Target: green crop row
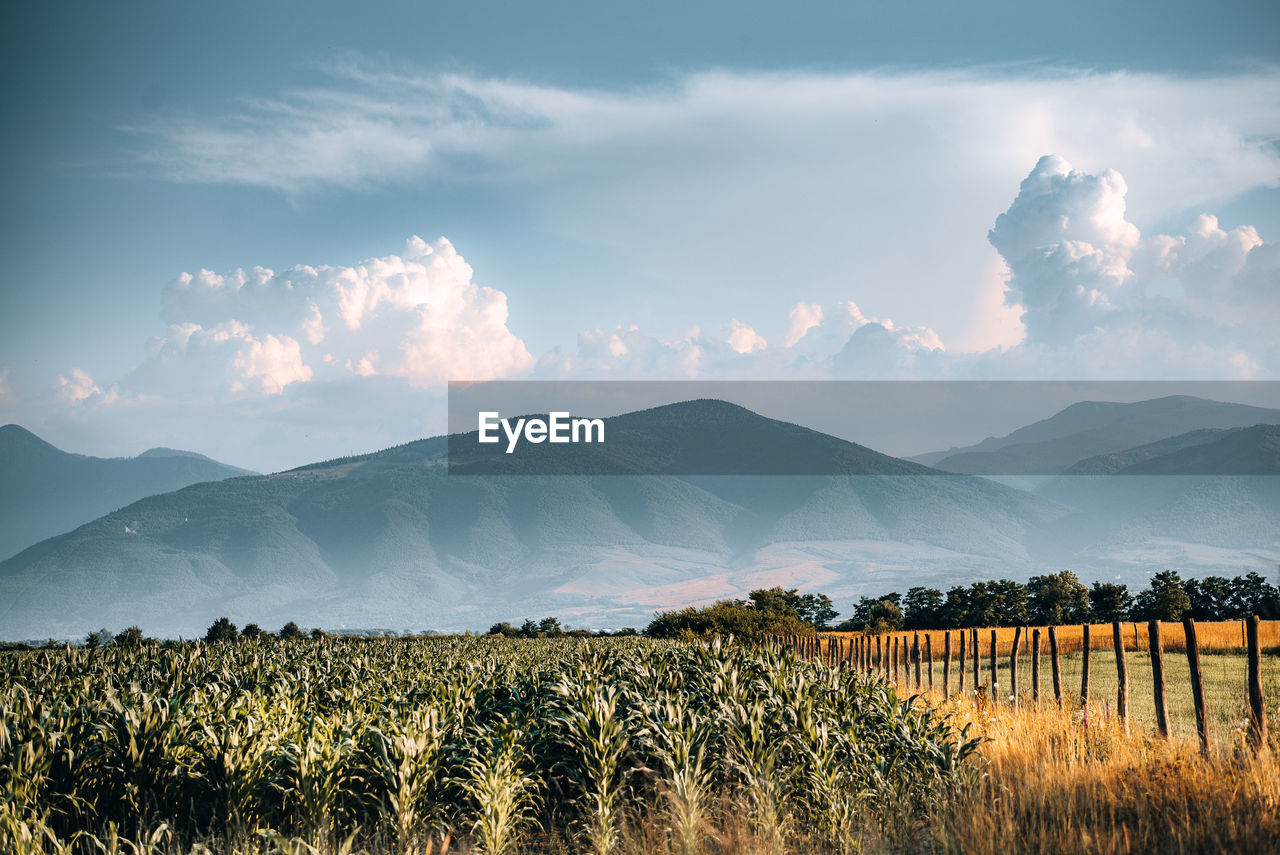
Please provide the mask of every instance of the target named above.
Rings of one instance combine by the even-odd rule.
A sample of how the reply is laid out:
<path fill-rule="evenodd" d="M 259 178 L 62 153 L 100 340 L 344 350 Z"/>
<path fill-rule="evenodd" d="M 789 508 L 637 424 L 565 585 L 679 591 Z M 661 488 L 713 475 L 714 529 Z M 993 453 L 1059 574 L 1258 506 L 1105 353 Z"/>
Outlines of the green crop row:
<path fill-rule="evenodd" d="M 11 852 L 147 851 L 149 841 L 167 853 L 204 845 L 218 851 L 335 850 L 423 851 L 446 837 L 482 853 L 554 848 L 605 853 L 619 850 L 627 830 L 645 821 L 659 830 L 666 851 L 700 852 L 709 829 L 728 812 L 745 816 L 756 833 L 783 839 L 798 834 L 823 851 L 852 851 L 866 834 L 911 833 L 932 803 L 959 787 L 977 744 L 919 702 L 900 699 L 885 684 L 760 647 L 621 639 L 540 641 L 469 639 L 327 640 L 320 643 L 186 645 L 175 649 L 41 651 L 0 656 L 0 851 Z"/>

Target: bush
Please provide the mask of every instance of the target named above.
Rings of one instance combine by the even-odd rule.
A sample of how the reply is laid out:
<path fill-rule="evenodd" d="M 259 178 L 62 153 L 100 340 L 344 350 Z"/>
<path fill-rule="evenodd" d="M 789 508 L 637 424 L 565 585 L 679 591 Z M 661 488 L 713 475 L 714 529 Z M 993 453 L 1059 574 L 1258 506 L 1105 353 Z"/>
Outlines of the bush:
<path fill-rule="evenodd" d="M 234 642 L 240 637 L 237 628 L 227 617 L 220 617 L 207 630 L 204 639 L 206 643 Z"/>

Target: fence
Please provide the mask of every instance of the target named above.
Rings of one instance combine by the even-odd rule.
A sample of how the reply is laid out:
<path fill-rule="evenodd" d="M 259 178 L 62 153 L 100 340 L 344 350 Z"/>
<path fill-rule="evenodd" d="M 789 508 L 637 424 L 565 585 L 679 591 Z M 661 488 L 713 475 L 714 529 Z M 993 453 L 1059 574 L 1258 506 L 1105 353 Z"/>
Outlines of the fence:
<path fill-rule="evenodd" d="M 1199 624 L 1189 618 L 1179 624 L 1156 621 L 1065 626 L 896 632 L 877 635 L 847 634 L 775 637 L 774 645 L 791 648 L 804 657 L 882 677 L 912 691 L 941 691 L 945 697 L 964 690 L 986 692 L 994 703 L 1039 703 L 1050 695 L 1059 707 L 1090 709 L 1091 693 L 1101 688 L 1091 675 L 1095 659 L 1106 669 L 1108 691 L 1100 699 L 1110 716 L 1112 700 L 1122 726 L 1129 729 L 1134 688 L 1150 692 L 1152 717 L 1158 734 L 1169 739 L 1173 731 L 1169 710 L 1171 655 L 1186 659 L 1186 676 L 1200 748 L 1206 755 L 1212 750 L 1214 739 L 1201 654 L 1244 653 L 1246 661 L 1234 687 L 1245 687 L 1248 711 L 1244 729 L 1251 744 L 1260 750 L 1268 745 L 1268 720 L 1261 655 L 1280 653 L 1280 621 L 1261 621 L 1256 615 L 1248 620 Z M 1150 677 L 1130 667 L 1129 653 L 1148 660 Z M 1049 685 L 1043 686 L 1042 654 L 1048 652 Z M 1073 656 L 1071 674 L 1066 673 L 1064 656 L 1081 653 L 1078 664 Z M 1020 688 L 1019 679 L 1029 665 L 1029 681 Z M 1007 679 L 1007 693 L 1001 689 L 1001 674 Z M 1181 690 L 1174 686 L 1179 701 L 1185 699 Z M 1110 651 L 1111 657 L 1100 656 L 1097 651 Z"/>

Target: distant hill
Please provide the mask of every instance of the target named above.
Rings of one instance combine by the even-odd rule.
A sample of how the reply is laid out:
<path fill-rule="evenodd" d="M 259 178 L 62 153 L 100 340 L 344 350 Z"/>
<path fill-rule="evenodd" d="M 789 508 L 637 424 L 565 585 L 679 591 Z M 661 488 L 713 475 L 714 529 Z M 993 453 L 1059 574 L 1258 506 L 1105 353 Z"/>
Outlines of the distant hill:
<path fill-rule="evenodd" d="M 1280 474 L 1280 425 L 1256 425 L 1248 428 L 1210 429 L 1191 432 L 1114 454 L 1104 455 L 1081 461 L 1064 471 L 1063 475 L 1273 475 Z"/>
<path fill-rule="evenodd" d="M 276 474 L 198 484 L 142 500 L 0 562 L 0 638 L 80 634 L 93 627 L 138 624 L 149 632 L 192 635 L 221 614 L 270 627 L 291 620 L 307 625 L 484 628 L 494 621 L 555 614 L 576 625 L 639 625 L 656 609 L 734 596 L 763 585 L 812 586 L 846 600 L 873 586 L 955 581 L 1038 568 L 1025 543 L 1064 511 L 1049 501 L 978 478 L 932 474 L 924 467 L 723 403 L 700 401 L 607 419 L 609 441 L 629 434 L 658 438 L 620 445 L 643 472 L 699 461 L 700 454 L 718 454 L 725 466 L 741 460 L 747 472 L 766 467 L 840 462 L 842 475 L 557 475 L 511 476 L 449 474 L 444 437 Z"/>
<path fill-rule="evenodd" d="M 802 475 L 935 475 L 937 471 L 802 426 L 764 417 L 740 406 L 720 400 L 698 399 L 624 414 L 608 419 L 608 442 L 601 444 L 522 445 L 520 455 L 505 454 L 505 444 L 479 445 L 475 431 L 453 437 L 451 463 L 454 474 L 545 474 Z"/>
<path fill-rule="evenodd" d="M 1077 462 L 1060 474 L 1075 476 L 1110 475 L 1129 470 L 1133 465 L 1218 440 L 1228 434 L 1244 428 L 1225 429 L 1202 429 L 1170 437 L 1123 451 L 1091 457 Z"/>
<path fill-rule="evenodd" d="M 1204 429 L 1226 429 L 1280 423 L 1280 410 L 1206 400 L 1188 396 L 1170 396 L 1136 403 L 1086 402 L 1075 403 L 1049 418 L 1021 428 L 1001 438 L 989 438 L 973 446 L 917 456 L 911 460 L 949 472 L 984 475 L 1055 475 L 1087 459 L 1121 452 Z"/>
<path fill-rule="evenodd" d="M 192 452 L 161 448 L 151 449 L 134 458 L 106 459 L 64 452 L 16 424 L 0 426 L 0 557 L 9 557 L 24 548 L 56 534 L 60 534 L 149 495 L 168 492 L 195 483 L 253 474 L 247 470 L 229 466 Z"/>

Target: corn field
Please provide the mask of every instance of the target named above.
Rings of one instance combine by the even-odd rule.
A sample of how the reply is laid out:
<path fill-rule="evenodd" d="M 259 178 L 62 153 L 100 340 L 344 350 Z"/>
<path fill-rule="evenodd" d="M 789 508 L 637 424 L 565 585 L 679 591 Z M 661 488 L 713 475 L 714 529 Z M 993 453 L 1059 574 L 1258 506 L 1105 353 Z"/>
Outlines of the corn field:
<path fill-rule="evenodd" d="M 0 655 L 0 850 L 5 853 L 336 852 L 610 852 L 856 851 L 872 840 L 910 848 L 928 833 L 927 818 L 937 804 L 974 783 L 977 741 L 920 700 L 902 699 L 883 681 L 796 658 L 791 652 L 715 641 L 707 644 L 645 640 L 346 639 L 29 652 Z"/>

